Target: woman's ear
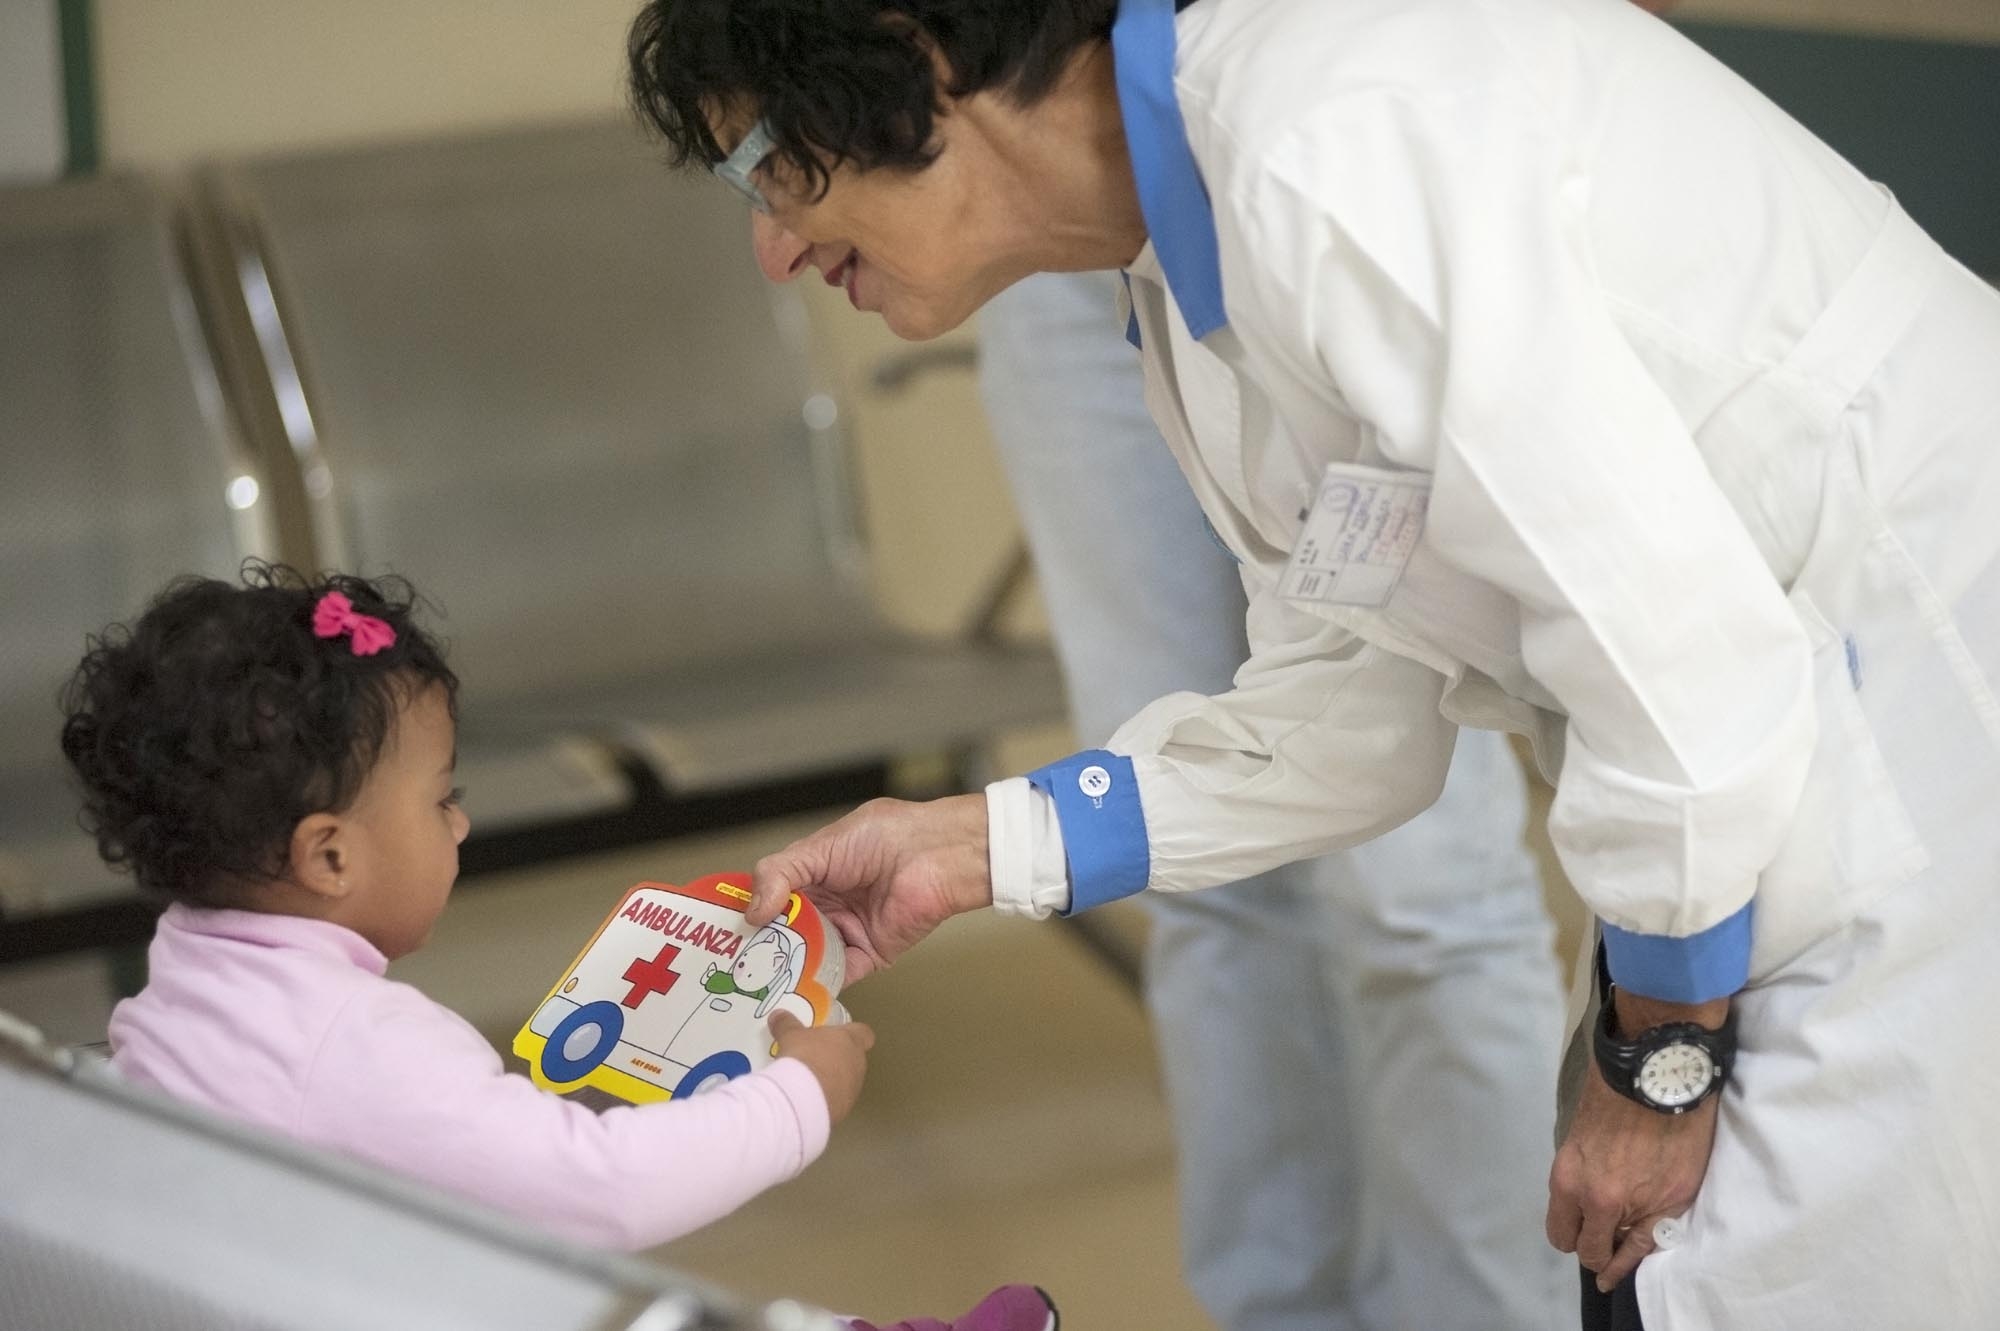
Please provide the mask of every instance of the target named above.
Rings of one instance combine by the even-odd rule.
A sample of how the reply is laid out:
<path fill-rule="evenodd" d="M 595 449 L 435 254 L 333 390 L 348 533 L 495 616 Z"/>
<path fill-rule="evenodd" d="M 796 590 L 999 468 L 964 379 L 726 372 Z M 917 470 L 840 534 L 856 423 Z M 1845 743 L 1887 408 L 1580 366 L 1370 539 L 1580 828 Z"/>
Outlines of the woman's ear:
<path fill-rule="evenodd" d="M 346 878 L 350 865 L 346 842 L 347 830 L 341 818 L 334 813 L 320 812 L 303 819 L 294 830 L 289 849 L 290 880 L 312 894 L 330 901 L 342 900 L 350 892 Z"/>

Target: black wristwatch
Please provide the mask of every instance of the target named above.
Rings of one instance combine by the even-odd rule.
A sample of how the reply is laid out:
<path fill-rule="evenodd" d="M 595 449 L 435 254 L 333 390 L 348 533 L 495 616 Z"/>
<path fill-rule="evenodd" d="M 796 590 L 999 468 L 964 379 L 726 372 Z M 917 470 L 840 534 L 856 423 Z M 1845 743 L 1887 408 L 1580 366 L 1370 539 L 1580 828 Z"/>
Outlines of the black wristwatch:
<path fill-rule="evenodd" d="M 1737 1047 L 1737 1015 L 1733 1004 L 1722 1028 L 1712 1031 L 1695 1023 L 1672 1023 L 1653 1027 L 1628 1040 L 1618 1035 L 1613 990 L 1599 961 L 1601 1012 L 1594 1034 L 1593 1049 L 1598 1066 L 1608 1084 L 1621 1095 L 1661 1114 L 1684 1115 L 1721 1091 L 1729 1078 Z"/>

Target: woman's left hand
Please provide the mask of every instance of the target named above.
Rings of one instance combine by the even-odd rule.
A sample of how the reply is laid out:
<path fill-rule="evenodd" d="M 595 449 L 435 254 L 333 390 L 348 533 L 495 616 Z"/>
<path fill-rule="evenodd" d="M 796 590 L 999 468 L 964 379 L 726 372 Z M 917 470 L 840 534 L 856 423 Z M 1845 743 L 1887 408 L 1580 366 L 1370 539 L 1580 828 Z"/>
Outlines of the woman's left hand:
<path fill-rule="evenodd" d="M 1692 1206 L 1706 1173 L 1716 1131 L 1719 1097 L 1712 1097 L 1692 1111 L 1678 1116 L 1661 1114 L 1613 1091 L 1592 1059 L 1570 1132 L 1558 1151 L 1551 1172 L 1546 1228 L 1548 1239 L 1559 1251 L 1575 1253 L 1583 1266 L 1597 1274 L 1599 1290 L 1608 1291 L 1622 1283 L 1657 1246 L 1653 1228 L 1661 1219 L 1679 1217 Z M 1715 1027 L 1727 1013 L 1727 1002 L 1695 1009 L 1653 1003 L 1618 990 L 1620 1027 L 1640 1030 L 1670 1020 L 1694 1020 Z"/>

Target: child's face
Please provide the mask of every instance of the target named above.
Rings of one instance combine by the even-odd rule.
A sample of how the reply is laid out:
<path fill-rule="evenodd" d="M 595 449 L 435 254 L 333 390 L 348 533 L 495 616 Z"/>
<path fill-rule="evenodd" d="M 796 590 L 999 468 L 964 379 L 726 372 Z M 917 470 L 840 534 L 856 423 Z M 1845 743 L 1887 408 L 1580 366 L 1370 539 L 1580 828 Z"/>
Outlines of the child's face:
<path fill-rule="evenodd" d="M 442 688 L 430 687 L 409 699 L 399 713 L 384 747 L 344 820 L 350 828 L 347 895 L 335 917 L 393 959 L 413 951 L 425 941 L 445 905 L 458 871 L 458 849 L 470 827 L 454 791 L 455 727 Z"/>

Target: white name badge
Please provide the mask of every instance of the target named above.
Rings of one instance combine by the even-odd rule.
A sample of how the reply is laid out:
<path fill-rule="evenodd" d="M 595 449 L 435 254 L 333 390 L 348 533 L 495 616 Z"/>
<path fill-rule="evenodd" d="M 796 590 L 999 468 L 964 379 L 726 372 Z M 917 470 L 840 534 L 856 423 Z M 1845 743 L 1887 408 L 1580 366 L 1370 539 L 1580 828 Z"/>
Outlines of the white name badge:
<path fill-rule="evenodd" d="M 1349 464 L 1329 464 L 1280 583 L 1280 595 L 1295 601 L 1373 608 L 1386 605 L 1414 552 L 1424 526 L 1432 479 L 1425 473 L 1389 471 Z"/>

